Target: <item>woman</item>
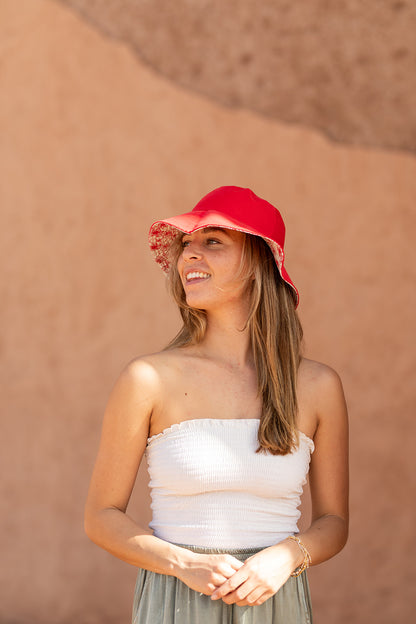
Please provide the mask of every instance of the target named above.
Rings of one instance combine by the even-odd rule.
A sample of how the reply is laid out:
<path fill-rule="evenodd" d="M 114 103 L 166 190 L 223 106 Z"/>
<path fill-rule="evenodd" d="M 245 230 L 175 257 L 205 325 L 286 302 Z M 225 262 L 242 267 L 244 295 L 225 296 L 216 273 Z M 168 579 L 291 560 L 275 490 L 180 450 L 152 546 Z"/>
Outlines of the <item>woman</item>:
<path fill-rule="evenodd" d="M 348 522 L 347 416 L 342 387 L 336 372 L 324 365 L 301 357 L 302 330 L 295 310 L 299 295 L 284 266 L 284 223 L 277 209 L 248 189 L 222 186 L 205 196 L 190 213 L 154 223 L 150 232 L 150 245 L 157 261 L 168 274 L 171 290 L 181 310 L 184 326 L 165 351 L 133 360 L 123 371 L 112 392 L 105 415 L 101 443 L 86 507 L 86 532 L 92 540 L 116 556 L 139 568 L 133 611 L 133 624 L 310 623 L 312 616 L 305 568 L 325 561 L 341 550 L 347 540 Z M 151 530 L 139 526 L 125 513 L 143 453 L 148 458 L 153 514 Z M 297 535 L 298 505 L 310 464 L 309 477 L 312 502 L 312 523 L 306 531 Z"/>

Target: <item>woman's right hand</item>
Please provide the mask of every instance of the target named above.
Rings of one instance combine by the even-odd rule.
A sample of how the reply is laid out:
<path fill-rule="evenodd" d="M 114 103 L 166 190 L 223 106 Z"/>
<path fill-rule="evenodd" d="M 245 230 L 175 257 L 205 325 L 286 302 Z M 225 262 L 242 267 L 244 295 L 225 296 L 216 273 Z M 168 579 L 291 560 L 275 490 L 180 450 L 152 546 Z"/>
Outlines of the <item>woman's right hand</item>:
<path fill-rule="evenodd" d="M 243 566 L 244 562 L 240 561 L 231 555 L 227 554 L 202 554 L 185 549 L 187 553 L 180 565 L 179 570 L 175 576 L 193 590 L 210 596 L 216 589 L 224 583 L 238 570 Z"/>

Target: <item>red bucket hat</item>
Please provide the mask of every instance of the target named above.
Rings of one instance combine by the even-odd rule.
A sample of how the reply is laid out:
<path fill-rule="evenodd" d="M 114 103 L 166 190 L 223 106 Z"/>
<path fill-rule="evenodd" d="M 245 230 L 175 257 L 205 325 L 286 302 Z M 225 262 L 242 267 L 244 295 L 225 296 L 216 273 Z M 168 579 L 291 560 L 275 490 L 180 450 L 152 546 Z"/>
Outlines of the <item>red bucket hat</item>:
<path fill-rule="evenodd" d="M 284 266 L 284 250 L 285 226 L 279 211 L 272 204 L 257 196 L 251 189 L 234 186 L 222 186 L 212 191 L 203 197 L 190 212 L 153 223 L 149 232 L 149 244 L 156 261 L 164 271 L 168 272 L 170 265 L 169 251 L 173 240 L 177 238 L 179 234 L 190 234 L 197 230 L 209 227 L 219 227 L 243 232 L 261 237 L 269 245 L 282 278 L 293 289 L 296 299 L 296 308 L 299 302 L 299 294 Z"/>

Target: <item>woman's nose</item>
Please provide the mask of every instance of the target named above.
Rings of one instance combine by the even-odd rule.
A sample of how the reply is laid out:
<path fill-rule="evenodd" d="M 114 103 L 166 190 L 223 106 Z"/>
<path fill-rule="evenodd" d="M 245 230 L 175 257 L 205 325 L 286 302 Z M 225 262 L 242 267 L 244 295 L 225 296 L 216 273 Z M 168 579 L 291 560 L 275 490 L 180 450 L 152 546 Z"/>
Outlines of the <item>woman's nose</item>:
<path fill-rule="evenodd" d="M 202 253 L 199 245 L 194 242 L 189 242 L 183 249 L 183 256 L 184 260 L 193 260 L 198 259 L 201 257 Z"/>

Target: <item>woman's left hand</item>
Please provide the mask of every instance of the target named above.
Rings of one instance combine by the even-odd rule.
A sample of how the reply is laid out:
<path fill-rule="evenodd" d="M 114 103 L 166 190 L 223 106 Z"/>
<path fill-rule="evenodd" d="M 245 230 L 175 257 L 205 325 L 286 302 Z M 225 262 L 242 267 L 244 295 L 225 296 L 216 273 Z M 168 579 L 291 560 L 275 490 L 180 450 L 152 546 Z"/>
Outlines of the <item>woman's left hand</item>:
<path fill-rule="evenodd" d="M 269 598 L 274 595 L 287 580 L 292 572 L 301 562 L 303 558 L 296 542 L 286 540 L 274 546 L 265 549 L 247 559 L 242 567 L 236 572 L 211 595 L 212 600 L 222 599 L 227 604 L 236 604 L 240 606 L 253 606 L 262 604 Z"/>

